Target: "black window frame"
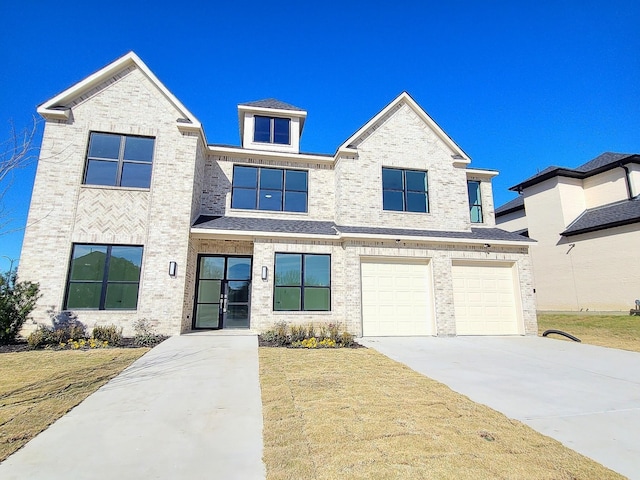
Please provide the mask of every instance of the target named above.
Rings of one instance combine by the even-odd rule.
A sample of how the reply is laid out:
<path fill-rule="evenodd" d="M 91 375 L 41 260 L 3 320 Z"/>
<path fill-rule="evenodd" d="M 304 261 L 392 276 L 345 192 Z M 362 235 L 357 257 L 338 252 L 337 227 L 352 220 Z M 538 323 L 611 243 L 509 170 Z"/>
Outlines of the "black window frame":
<path fill-rule="evenodd" d="M 393 212 L 429 213 L 430 213 L 428 179 L 428 171 L 424 170 L 408 169 L 389 167 L 382 167 L 382 182 L 383 204 L 383 210 Z M 402 210 L 389 208 L 385 208 L 384 196 L 385 192 L 401 192 L 403 201 Z M 402 173 L 402 189 L 385 187 L 384 180 L 384 171 L 397 171 Z M 417 173 L 424 174 L 425 184 L 424 190 L 416 190 L 408 188 L 406 177 L 407 173 Z M 408 198 L 409 194 L 424 194 L 425 200 L 425 211 L 411 210 L 410 211 Z"/>
<path fill-rule="evenodd" d="M 262 143 L 278 145 L 291 145 L 291 119 L 284 117 L 276 117 L 260 115 L 254 115 L 254 122 L 253 143 Z M 268 141 L 256 139 L 256 135 L 257 131 L 256 126 L 256 119 L 265 119 L 269 120 L 269 139 Z M 276 132 L 276 127 L 277 123 L 275 120 L 286 121 L 287 125 L 287 142 L 277 141 L 280 134 Z"/>
<path fill-rule="evenodd" d="M 233 167 L 231 208 L 236 209 L 285 212 L 296 213 L 308 213 L 309 193 L 309 177 L 308 170 L 278 168 L 236 164 Z M 256 170 L 256 182 L 255 187 L 239 186 L 235 183 L 237 178 L 236 173 L 236 168 L 251 169 Z M 263 171 L 267 171 L 272 172 L 276 171 L 280 173 L 282 182 L 280 189 L 266 188 L 261 188 L 261 179 Z M 260 208 L 261 193 L 266 190 L 280 193 L 280 204 L 278 209 L 266 208 Z M 287 185 L 287 172 L 298 173 L 304 173 L 305 177 L 305 189 L 291 188 Z M 244 206 L 238 207 L 235 201 L 236 197 L 236 192 L 250 192 L 255 190 L 255 197 L 253 207 Z M 287 208 L 287 193 L 305 195 L 305 202 L 303 210 Z"/>
<path fill-rule="evenodd" d="M 70 256 L 67 276 L 63 306 L 63 310 L 112 311 L 137 311 L 138 304 L 139 300 L 142 266 L 144 259 L 144 245 L 109 244 L 73 243 Z M 105 259 L 101 280 L 74 280 L 71 278 L 74 264 L 74 254 L 76 246 L 85 247 L 107 248 Z M 137 281 L 121 280 L 109 280 L 109 272 L 112 255 L 112 249 L 115 247 L 140 248 L 140 268 Z M 73 283 L 84 283 L 101 284 L 100 297 L 99 303 L 97 308 L 91 307 L 69 307 L 69 301 L 70 289 Z M 136 305 L 132 308 L 106 308 L 107 292 L 109 285 L 118 285 L 137 285 L 136 294 Z"/>
<path fill-rule="evenodd" d="M 156 138 L 151 136 L 121 134 L 112 132 L 92 131 L 89 135 L 83 180 L 83 185 L 103 186 L 107 186 L 123 188 L 135 188 L 150 189 L 155 152 L 155 144 Z M 99 135 L 119 137 L 118 159 L 103 157 L 91 156 L 91 151 L 92 139 L 94 135 Z M 102 183 L 88 182 L 87 179 L 89 171 L 89 166 L 91 161 L 100 162 L 108 162 L 117 163 L 115 179 L 113 183 Z M 151 157 L 150 161 L 144 160 L 124 159 L 125 155 L 126 143 L 128 138 L 138 138 L 152 140 L 153 144 Z M 122 185 L 123 173 L 126 165 L 146 165 L 150 166 L 148 182 L 147 186 L 134 186 Z"/>
<path fill-rule="evenodd" d="M 482 206 L 482 202 L 481 181 L 475 180 L 467 180 L 467 188 L 469 204 L 470 212 L 470 221 L 475 224 L 484 223 L 483 211 Z M 470 188 L 471 184 L 477 184 L 477 190 L 478 194 L 477 203 L 471 203 L 471 194 Z M 473 212 L 474 208 L 478 209 L 479 215 L 479 221 L 474 221 Z"/>
<path fill-rule="evenodd" d="M 290 311 L 319 312 L 332 312 L 332 291 L 331 254 L 317 253 L 280 252 L 275 252 L 274 257 L 274 261 L 273 276 L 274 280 L 273 295 L 273 311 L 285 312 Z M 286 284 L 278 285 L 276 277 L 277 260 L 279 255 L 300 255 L 300 284 Z M 305 259 L 310 256 L 327 257 L 329 267 L 328 272 L 329 276 L 328 281 L 328 285 L 305 285 L 305 268 L 306 264 Z M 278 288 L 300 288 L 300 309 L 289 309 L 277 308 L 276 301 L 276 292 Z M 326 290 L 328 293 L 328 309 L 309 309 L 305 308 L 305 290 Z"/>

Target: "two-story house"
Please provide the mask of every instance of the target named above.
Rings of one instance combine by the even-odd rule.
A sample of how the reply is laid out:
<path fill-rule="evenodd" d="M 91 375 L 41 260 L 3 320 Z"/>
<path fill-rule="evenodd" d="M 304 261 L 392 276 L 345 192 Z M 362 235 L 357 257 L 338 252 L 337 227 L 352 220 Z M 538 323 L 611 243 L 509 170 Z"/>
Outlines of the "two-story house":
<path fill-rule="evenodd" d="M 521 194 L 496 210 L 496 222 L 500 227 L 513 232 L 523 233 L 538 242 L 531 249 L 533 262 L 538 309 L 550 311 L 629 311 L 640 294 L 640 154 L 605 153 L 576 168 L 549 167 L 511 188 Z"/>
<path fill-rule="evenodd" d="M 239 104 L 240 146 L 208 144 L 201 123 L 177 100 L 134 53 L 129 53 L 38 107 L 46 123 L 20 265 L 20 278 L 40 282 L 42 294 L 34 320 L 46 322 L 46 310 L 72 310 L 90 327 L 97 324 L 120 324 L 129 333 L 133 322 L 146 317 L 162 332 L 172 335 L 199 329 L 249 328 L 259 332 L 279 322 L 340 324 L 356 335 L 537 334 L 528 238 L 495 228 L 491 182 L 497 171 L 469 168 L 470 159 L 406 92 L 401 94 L 329 155 L 301 153 L 300 144 L 307 111 L 273 99 Z"/>

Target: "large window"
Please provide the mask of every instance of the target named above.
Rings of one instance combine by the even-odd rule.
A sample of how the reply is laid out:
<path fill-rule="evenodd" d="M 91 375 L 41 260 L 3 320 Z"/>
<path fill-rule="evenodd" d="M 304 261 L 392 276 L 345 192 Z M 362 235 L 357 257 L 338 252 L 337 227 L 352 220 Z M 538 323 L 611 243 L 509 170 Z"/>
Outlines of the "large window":
<path fill-rule="evenodd" d="M 154 145 L 154 138 L 91 132 L 85 173 L 84 184 L 130 187 L 149 188 L 151 180 L 151 176 Z"/>
<path fill-rule="evenodd" d="M 307 191 L 308 187 L 307 176 L 307 171 L 256 167 L 234 166 L 231 207 L 242 209 L 252 209 L 278 211 L 301 212 L 307 212 Z"/>
<path fill-rule="evenodd" d="M 480 182 L 478 181 L 468 181 L 468 192 L 470 211 L 470 218 L 472 223 L 482 223 L 483 221 L 482 208 Z"/>
<path fill-rule="evenodd" d="M 75 244 L 73 248 L 64 309 L 97 309 L 101 310 L 120 309 L 136 310 L 137 305 L 143 247 L 137 246 L 95 245 L 91 244 Z"/>
<path fill-rule="evenodd" d="M 420 212 L 425 213 L 429 211 L 428 202 L 427 172 L 423 171 L 383 168 L 382 171 L 383 195 L 383 209 L 394 211 Z"/>
<path fill-rule="evenodd" d="M 275 253 L 275 262 L 274 310 L 293 311 L 330 311 L 330 255 L 306 254 Z"/>
<path fill-rule="evenodd" d="M 286 118 L 255 116 L 254 119 L 255 124 L 254 131 L 254 142 L 260 142 L 289 145 L 290 141 L 290 119 Z"/>

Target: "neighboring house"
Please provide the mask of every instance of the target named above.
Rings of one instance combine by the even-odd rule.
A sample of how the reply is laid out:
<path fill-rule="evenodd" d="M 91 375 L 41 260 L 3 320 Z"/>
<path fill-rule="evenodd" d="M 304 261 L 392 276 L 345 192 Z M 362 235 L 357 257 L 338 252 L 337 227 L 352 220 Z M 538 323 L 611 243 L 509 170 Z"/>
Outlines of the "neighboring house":
<path fill-rule="evenodd" d="M 640 294 L 640 154 L 605 153 L 574 169 L 552 166 L 511 188 L 521 195 L 496 210 L 496 222 L 501 228 L 526 235 L 538 242 L 531 250 L 533 262 L 538 310 L 581 311 L 629 311 Z"/>
<path fill-rule="evenodd" d="M 300 139 L 308 112 L 275 99 L 239 104 L 241 147 L 208 144 L 200 122 L 168 91 L 137 56 L 131 52 L 38 107 L 46 123 L 20 265 L 21 279 L 40 282 L 42 295 L 34 317 L 39 323 L 47 320 L 46 310 L 74 310 L 86 325 L 117 324 L 130 333 L 133 321 L 146 317 L 167 334 L 214 328 L 250 328 L 259 332 L 281 321 L 296 323 L 339 323 L 357 335 L 537 334 L 529 239 L 495 228 L 491 180 L 498 172 L 469 168 L 470 159 L 406 93 L 401 94 L 329 155 L 300 153 Z"/>

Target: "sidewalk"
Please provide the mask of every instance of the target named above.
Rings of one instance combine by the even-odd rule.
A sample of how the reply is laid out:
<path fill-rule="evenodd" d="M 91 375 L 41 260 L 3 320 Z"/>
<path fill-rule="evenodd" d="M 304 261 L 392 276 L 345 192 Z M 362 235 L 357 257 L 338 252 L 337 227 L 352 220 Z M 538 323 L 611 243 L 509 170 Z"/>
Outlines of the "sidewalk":
<path fill-rule="evenodd" d="M 4 480 L 32 479 L 65 480 L 70 478 L 95 479 L 265 479 L 265 468 L 262 462 L 262 411 L 258 369 L 257 336 L 204 332 L 170 338 L 152 350 L 1 464 L 0 477 Z"/>

